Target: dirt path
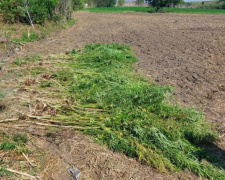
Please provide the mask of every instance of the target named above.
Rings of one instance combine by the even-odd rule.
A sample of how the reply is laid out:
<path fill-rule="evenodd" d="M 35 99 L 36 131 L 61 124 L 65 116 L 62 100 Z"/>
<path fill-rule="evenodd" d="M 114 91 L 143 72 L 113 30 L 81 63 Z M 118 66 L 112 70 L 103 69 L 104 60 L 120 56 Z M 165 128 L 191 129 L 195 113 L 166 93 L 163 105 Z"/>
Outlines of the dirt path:
<path fill-rule="evenodd" d="M 89 43 L 110 43 L 114 42 L 121 43 L 125 43 L 132 46 L 139 60 L 135 69 L 157 83 L 164 85 L 169 84 L 175 87 L 175 98 L 182 104 L 186 106 L 193 106 L 205 112 L 207 121 L 215 124 L 221 135 L 225 133 L 225 35 L 225 15 L 198 15 L 176 14 L 159 14 L 125 13 L 120 14 L 79 12 L 74 14 L 74 18 L 77 19 L 77 24 L 43 40 L 26 45 L 21 52 L 18 52 L 15 56 L 19 57 L 29 54 L 38 54 L 59 53 L 76 48 L 80 48 Z M 140 173 L 155 175 L 155 179 L 174 179 L 170 177 L 163 176 L 154 172 L 149 168 L 139 165 L 134 165 L 127 170 L 134 173 L 134 169 L 143 170 L 135 177 L 140 180 Z M 129 166 L 130 160 L 125 158 L 123 165 L 123 160 L 115 155 L 113 162 L 121 164 L 118 166 Z M 56 161 L 60 161 L 55 168 L 55 173 L 53 178 L 59 175 L 60 168 L 65 161 L 60 158 Z M 73 147 L 65 139 L 70 136 L 65 134 L 57 136 L 61 142 L 65 142 L 66 146 Z M 112 174 L 119 171 L 107 172 L 100 169 L 96 173 L 105 173 L 109 179 Z M 112 152 L 103 156 L 105 150 L 100 150 L 103 154 L 98 154 L 98 158 L 102 156 L 105 158 L 114 156 Z M 65 146 L 54 147 L 58 153 L 64 151 Z M 47 153 L 51 153 L 48 148 L 49 144 L 45 145 L 43 143 L 39 145 L 45 149 Z M 93 179 L 95 176 L 91 171 L 89 178 Z M 84 163 L 84 167 L 88 169 L 88 163 Z M 128 173 L 125 177 L 131 177 L 132 173 Z M 105 165 L 100 165 L 100 168 L 105 168 Z M 197 177 L 191 176 L 190 179 L 194 179 Z M 125 173 L 124 168 L 120 173 Z M 90 167 L 96 167 L 93 163 Z M 87 146 L 94 146 L 92 143 Z M 104 160 L 100 162 L 105 164 Z M 74 161 L 78 162 L 75 157 Z M 80 147 L 76 149 L 78 151 Z"/>

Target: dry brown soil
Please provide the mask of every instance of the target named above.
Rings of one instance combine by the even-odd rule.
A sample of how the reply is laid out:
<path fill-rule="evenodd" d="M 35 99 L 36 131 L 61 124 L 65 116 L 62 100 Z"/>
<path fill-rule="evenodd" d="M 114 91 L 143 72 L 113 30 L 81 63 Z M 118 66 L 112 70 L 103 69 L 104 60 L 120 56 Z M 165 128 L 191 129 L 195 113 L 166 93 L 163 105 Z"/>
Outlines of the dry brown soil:
<path fill-rule="evenodd" d="M 207 121 L 214 124 L 219 131 L 221 137 L 224 139 L 225 134 L 225 28 L 225 15 L 165 14 L 131 13 L 100 13 L 78 12 L 73 15 L 77 22 L 73 27 L 65 29 L 43 40 L 27 44 L 23 49 L 8 60 L 18 57 L 30 54 L 37 54 L 44 55 L 49 53 L 54 54 L 71 50 L 74 48 L 80 48 L 89 43 L 125 43 L 131 46 L 139 60 L 135 66 L 137 71 L 145 75 L 158 84 L 164 85 L 169 84 L 173 86 L 175 90 L 174 94 L 177 101 L 186 106 L 194 107 L 205 112 Z M 113 153 L 92 143 L 92 142 L 82 135 L 64 132 L 56 136 L 60 144 L 48 142 L 44 140 L 40 145 L 53 160 L 56 161 L 55 166 L 50 168 L 54 172 L 52 177 L 48 177 L 48 179 L 57 179 L 62 169 L 65 170 L 69 164 L 65 165 L 65 161 L 73 161 L 75 165 L 83 167 L 88 179 L 116 179 L 136 179 L 178 179 L 180 175 L 168 176 L 164 176 L 153 171 L 150 168 L 143 166 L 135 161 Z M 182 176 L 182 178 L 196 179 L 196 177 L 188 174 Z M 88 160 L 83 161 L 87 153 L 94 153 Z M 89 152 L 89 147 L 96 147 L 97 151 Z M 96 156 L 99 158 L 104 157 L 102 161 L 98 159 L 97 164 L 94 164 Z M 5 54 L 0 54 L 1 59 L 6 59 Z M 224 149 L 223 140 L 220 145 L 223 152 Z M 80 158 L 81 149 L 83 145 L 84 152 Z M 71 157 L 71 154 L 77 154 L 79 157 Z M 68 151 L 66 146 L 60 145 L 64 143 L 68 145 Z M 75 147 L 79 144 L 79 148 L 71 149 L 71 147 Z M 70 156 L 66 157 L 66 152 L 69 152 Z M 115 173 L 121 174 L 116 178 Z M 137 170 L 141 172 L 135 176 Z M 56 149 L 53 153 L 51 149 Z M 54 159 L 54 155 L 59 158 Z M 49 166 L 54 165 L 50 163 Z"/>

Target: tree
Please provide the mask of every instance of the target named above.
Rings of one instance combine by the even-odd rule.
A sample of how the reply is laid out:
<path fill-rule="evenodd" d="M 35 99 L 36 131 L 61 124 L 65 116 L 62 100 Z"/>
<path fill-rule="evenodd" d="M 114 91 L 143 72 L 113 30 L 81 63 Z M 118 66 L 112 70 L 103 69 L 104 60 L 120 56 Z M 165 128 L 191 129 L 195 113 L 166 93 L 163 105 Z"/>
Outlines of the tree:
<path fill-rule="evenodd" d="M 139 7 L 143 2 L 144 4 L 144 0 L 136 0 L 136 3 Z"/>
<path fill-rule="evenodd" d="M 153 7 L 154 7 L 156 12 L 161 8 L 169 6 L 169 4 L 173 4 L 174 6 L 182 2 L 182 0 L 147 0 L 148 3 Z"/>
<path fill-rule="evenodd" d="M 72 0 L 73 10 L 77 10 L 85 8 L 84 7 L 84 0 Z"/>
<path fill-rule="evenodd" d="M 93 0 L 94 5 L 97 7 L 112 7 L 116 5 L 116 0 Z"/>
<path fill-rule="evenodd" d="M 118 4 L 119 6 L 123 6 L 125 2 L 125 0 L 118 0 Z"/>
<path fill-rule="evenodd" d="M 153 8 L 154 6 L 156 13 L 160 8 L 165 7 L 169 4 L 169 0 L 148 0 L 148 2 Z"/>
<path fill-rule="evenodd" d="M 173 5 L 174 8 L 177 4 L 183 3 L 183 0 L 171 0 L 170 4 L 171 2 Z"/>
<path fill-rule="evenodd" d="M 93 6 L 93 0 L 84 0 L 84 3 L 88 5 L 89 7 Z"/>
<path fill-rule="evenodd" d="M 63 20 L 65 21 L 69 19 L 71 19 L 72 9 L 72 0 L 59 0 L 60 2 L 58 6 L 55 8 L 57 8 L 56 13 L 58 10 L 59 14 L 61 14 L 63 16 Z"/>

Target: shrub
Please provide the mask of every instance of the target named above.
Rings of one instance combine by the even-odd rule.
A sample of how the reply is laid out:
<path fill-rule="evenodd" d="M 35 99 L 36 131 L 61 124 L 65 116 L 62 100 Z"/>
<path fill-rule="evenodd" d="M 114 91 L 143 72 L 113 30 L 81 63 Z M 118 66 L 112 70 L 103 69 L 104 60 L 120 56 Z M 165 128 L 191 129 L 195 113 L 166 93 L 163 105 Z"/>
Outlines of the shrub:
<path fill-rule="evenodd" d="M 46 19 L 53 20 L 54 10 L 56 6 L 59 2 L 59 0 L 29 0 L 25 1 L 21 0 L 2 0 L 2 2 L 0 2 L 0 11 L 3 15 L 3 17 L 4 21 L 9 23 L 20 22 L 18 21 L 23 22 L 30 23 L 30 16 L 32 19 L 33 23 L 43 24 L 44 20 Z"/>
<path fill-rule="evenodd" d="M 21 3 L 21 1 L 19 0 L 2 0 L 0 3 L 0 14 L 1 12 L 3 14 L 3 18 L 5 22 L 9 23 L 13 23 L 17 21 L 19 21 L 20 12 L 19 8 L 18 8 Z"/>
<path fill-rule="evenodd" d="M 72 2 L 73 10 L 77 10 L 85 8 L 84 7 L 84 0 L 73 0 Z"/>
<path fill-rule="evenodd" d="M 62 16 L 61 15 L 56 13 L 56 14 L 53 15 L 52 19 L 54 22 L 58 22 L 62 20 Z"/>
<path fill-rule="evenodd" d="M 111 7 L 115 6 L 116 2 L 116 0 L 93 0 L 94 5 L 98 7 Z"/>

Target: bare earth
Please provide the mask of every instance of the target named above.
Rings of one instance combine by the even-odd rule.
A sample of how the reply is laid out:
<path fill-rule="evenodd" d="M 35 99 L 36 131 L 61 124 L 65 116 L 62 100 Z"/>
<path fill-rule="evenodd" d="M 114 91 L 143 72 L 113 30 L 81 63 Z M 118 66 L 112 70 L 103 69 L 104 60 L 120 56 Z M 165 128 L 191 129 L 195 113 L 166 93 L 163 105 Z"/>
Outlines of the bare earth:
<path fill-rule="evenodd" d="M 169 84 L 173 86 L 175 90 L 174 94 L 177 101 L 185 106 L 194 107 L 205 112 L 207 121 L 215 125 L 223 139 L 220 146 L 224 152 L 225 116 L 225 15 L 163 14 L 133 13 L 98 13 L 78 12 L 73 15 L 77 22 L 73 27 L 61 31 L 43 40 L 36 42 L 27 44 L 23 49 L 14 56 L 20 57 L 29 54 L 38 54 L 59 53 L 76 48 L 80 48 L 89 43 L 125 43 L 131 46 L 139 60 L 135 66 L 137 71 L 147 76 L 151 80 L 159 84 L 165 85 Z M 60 142 L 64 142 L 68 146 L 69 150 L 61 144 L 56 147 L 56 143 L 46 142 L 43 138 L 43 142 L 39 144 L 46 152 L 51 157 L 56 156 L 56 160 L 55 167 L 50 167 L 52 174 L 51 178 L 48 174 L 42 175 L 47 179 L 56 179 L 66 167 L 70 165 L 68 162 L 65 166 L 66 161 L 73 161 L 74 165 L 83 167 L 88 179 L 181 179 L 196 179 L 196 176 L 191 175 L 187 172 L 182 178 L 180 175 L 169 176 L 159 174 L 148 167 L 142 165 L 134 160 L 126 158 L 121 155 L 113 153 L 92 143 L 92 141 L 80 134 L 75 134 L 71 141 L 67 138 L 72 137 L 71 132 L 62 132 L 62 134 L 56 136 Z M 82 157 L 65 157 L 67 152 L 70 154 L 81 154 Z M 81 160 L 89 153 L 94 153 L 88 160 Z M 89 152 L 89 148 L 95 146 L 98 150 Z M 84 151 L 82 154 L 79 149 L 84 146 Z M 74 146 L 80 148 L 69 149 Z M 56 149 L 53 153 L 50 149 Z M 99 156 L 104 159 L 98 160 Z M 97 157 L 98 161 L 92 158 Z M 114 175 L 119 172 L 118 176 Z M 96 161 L 96 165 L 92 163 Z M 137 174 L 137 170 L 141 172 Z"/>

